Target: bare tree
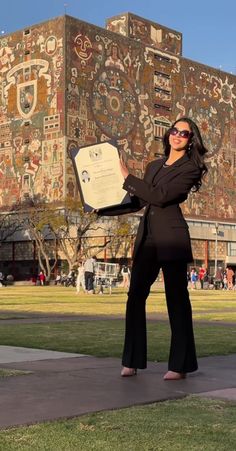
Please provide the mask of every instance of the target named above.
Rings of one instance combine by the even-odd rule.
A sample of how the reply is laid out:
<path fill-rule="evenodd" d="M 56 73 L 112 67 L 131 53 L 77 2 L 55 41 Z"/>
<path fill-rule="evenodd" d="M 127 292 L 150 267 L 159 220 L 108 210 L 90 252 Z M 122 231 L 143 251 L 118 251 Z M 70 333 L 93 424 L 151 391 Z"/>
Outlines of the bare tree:
<path fill-rule="evenodd" d="M 97 255 L 101 249 L 109 245 L 110 238 L 105 241 L 98 238 L 98 231 L 101 230 L 101 234 L 104 232 L 95 213 L 84 213 L 82 203 L 78 200 L 67 198 L 63 203 L 57 204 L 46 204 L 45 202 L 37 203 L 30 207 L 27 212 L 26 225 L 30 231 L 31 237 L 35 240 L 38 253 L 40 267 L 50 276 L 51 272 L 55 266 L 59 255 L 68 262 L 69 271 L 73 269 L 77 264 L 78 259 L 91 254 Z M 52 257 L 53 259 L 53 267 L 52 264 Z"/>
<path fill-rule="evenodd" d="M 57 261 L 57 245 L 56 238 L 52 231 L 50 227 L 50 222 L 56 218 L 55 212 L 50 210 L 46 204 L 42 203 L 40 204 L 36 203 L 35 205 L 32 205 L 22 212 L 22 215 L 24 226 L 31 240 L 35 242 L 36 244 L 37 255 L 40 268 L 44 273 L 47 281 L 49 281 L 53 270 L 55 268 Z"/>
<path fill-rule="evenodd" d="M 132 254 L 132 248 L 133 238 L 137 231 L 137 221 L 135 216 L 126 215 L 113 218 L 113 222 L 111 222 L 109 230 L 107 232 L 110 237 L 111 237 L 111 241 L 109 247 L 112 258 L 118 257 L 116 255 L 120 255 L 126 259 L 131 252 Z"/>
<path fill-rule="evenodd" d="M 99 243 L 96 238 L 96 244 L 92 244 L 93 240 L 92 241 L 93 234 L 97 235 L 97 231 L 101 228 L 100 227 L 96 213 L 84 213 L 81 201 L 70 198 L 67 198 L 62 207 L 58 209 L 56 215 L 57 219 L 51 220 L 48 224 L 54 236 L 56 237 L 58 249 L 65 257 L 68 263 L 69 269 L 70 271 L 75 266 L 79 258 L 86 256 L 94 250 L 95 255 L 102 246 L 104 245 Z"/>
<path fill-rule="evenodd" d="M 18 223 L 23 226 L 29 238 L 35 242 L 39 265 L 44 272 L 48 282 L 57 263 L 59 256 L 66 259 L 70 271 L 77 265 L 78 259 L 91 255 L 99 255 L 102 249 L 109 247 L 113 258 L 120 254 L 125 257 L 128 255 L 131 244 L 131 237 L 135 232 L 136 226 L 134 221 L 130 221 L 128 216 L 117 217 L 110 219 L 106 224 L 102 224 L 103 220 L 97 217 L 97 213 L 84 213 L 81 201 L 70 198 L 65 199 L 63 203 L 47 203 L 43 200 L 35 198 L 16 206 L 14 210 L 18 212 Z"/>
<path fill-rule="evenodd" d="M 8 212 L 2 213 L 0 215 L 0 244 L 7 241 L 10 238 L 19 230 L 21 229 L 22 225 L 21 221 L 18 215 L 9 211 Z"/>

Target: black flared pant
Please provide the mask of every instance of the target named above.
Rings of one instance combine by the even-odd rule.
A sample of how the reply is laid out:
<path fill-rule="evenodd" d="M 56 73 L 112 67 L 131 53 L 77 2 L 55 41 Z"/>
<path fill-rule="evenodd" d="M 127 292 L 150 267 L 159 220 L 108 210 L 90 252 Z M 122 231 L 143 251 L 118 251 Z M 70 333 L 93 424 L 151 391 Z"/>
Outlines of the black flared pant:
<path fill-rule="evenodd" d="M 146 239 L 142 245 L 134 261 L 132 271 L 126 311 L 126 325 L 125 340 L 122 360 L 122 364 L 127 367 L 134 368 L 146 368 L 147 362 L 146 314 L 145 309 L 146 300 L 149 294 L 151 286 L 156 279 L 161 267 L 163 272 L 164 278 L 167 306 L 171 330 L 171 341 L 168 365 L 168 369 L 177 372 L 194 372 L 197 368 L 197 362 L 193 331 L 192 318 L 192 313 L 187 286 L 187 263 L 179 261 L 175 262 L 161 263 L 158 259 L 158 249 L 156 249 L 150 239 Z"/>
<path fill-rule="evenodd" d="M 85 272 L 85 285 L 86 291 L 92 291 L 94 287 L 93 285 L 94 283 L 94 274 L 92 272 L 86 271 Z"/>

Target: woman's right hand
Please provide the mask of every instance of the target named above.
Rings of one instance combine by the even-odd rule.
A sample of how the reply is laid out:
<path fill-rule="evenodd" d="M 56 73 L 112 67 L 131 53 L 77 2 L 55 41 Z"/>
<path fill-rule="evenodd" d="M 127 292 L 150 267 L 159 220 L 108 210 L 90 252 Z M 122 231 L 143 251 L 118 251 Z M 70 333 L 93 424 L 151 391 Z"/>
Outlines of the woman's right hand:
<path fill-rule="evenodd" d="M 120 166 L 122 175 L 124 178 L 125 180 L 129 174 L 129 172 L 124 162 L 122 155 L 120 157 Z"/>

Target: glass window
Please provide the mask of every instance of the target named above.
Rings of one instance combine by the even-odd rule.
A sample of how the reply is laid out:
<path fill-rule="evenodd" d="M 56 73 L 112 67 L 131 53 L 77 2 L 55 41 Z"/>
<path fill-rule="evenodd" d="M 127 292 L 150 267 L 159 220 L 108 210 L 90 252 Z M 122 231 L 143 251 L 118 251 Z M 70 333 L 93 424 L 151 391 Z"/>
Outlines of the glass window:
<path fill-rule="evenodd" d="M 236 256 L 236 242 L 229 242 L 228 245 L 228 255 L 231 256 Z"/>

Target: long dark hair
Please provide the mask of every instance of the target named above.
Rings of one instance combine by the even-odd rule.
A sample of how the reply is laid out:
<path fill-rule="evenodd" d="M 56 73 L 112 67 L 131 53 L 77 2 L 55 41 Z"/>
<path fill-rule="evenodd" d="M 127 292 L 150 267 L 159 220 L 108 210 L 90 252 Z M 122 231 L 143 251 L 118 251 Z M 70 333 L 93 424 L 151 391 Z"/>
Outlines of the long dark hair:
<path fill-rule="evenodd" d="M 198 191 L 202 184 L 202 177 L 206 174 L 208 170 L 206 165 L 204 162 L 204 156 L 207 152 L 207 150 L 203 143 L 201 135 L 198 126 L 190 118 L 186 117 L 181 117 L 172 124 L 171 128 L 175 126 L 178 122 L 188 122 L 189 126 L 192 133 L 187 143 L 186 152 L 189 157 L 196 165 L 201 171 L 199 179 L 194 185 L 192 191 Z M 170 153 L 170 145 L 169 143 L 170 129 L 166 131 L 166 132 L 163 138 L 163 142 L 164 154 L 168 157 Z"/>

